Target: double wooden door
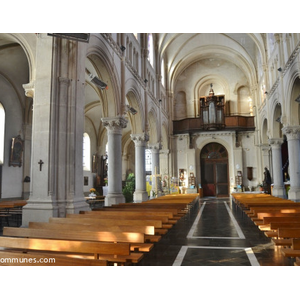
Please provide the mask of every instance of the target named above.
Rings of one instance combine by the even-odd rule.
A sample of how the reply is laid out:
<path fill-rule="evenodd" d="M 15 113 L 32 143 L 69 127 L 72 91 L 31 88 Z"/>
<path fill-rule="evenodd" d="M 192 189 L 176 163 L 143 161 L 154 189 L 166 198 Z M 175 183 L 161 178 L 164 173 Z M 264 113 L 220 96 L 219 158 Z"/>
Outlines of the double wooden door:
<path fill-rule="evenodd" d="M 211 143 L 206 145 L 201 152 L 201 182 L 203 190 L 203 195 L 208 196 L 225 197 L 229 196 L 229 187 L 228 164 L 228 157 L 227 150 L 221 144 L 215 143 Z"/>

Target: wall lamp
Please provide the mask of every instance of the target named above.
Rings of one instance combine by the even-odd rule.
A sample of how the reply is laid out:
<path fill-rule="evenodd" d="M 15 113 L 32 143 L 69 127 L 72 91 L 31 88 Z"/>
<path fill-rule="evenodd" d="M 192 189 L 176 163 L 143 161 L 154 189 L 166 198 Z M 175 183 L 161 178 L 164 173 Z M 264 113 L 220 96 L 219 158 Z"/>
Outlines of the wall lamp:
<path fill-rule="evenodd" d="M 146 78 L 144 81 L 145 85 L 148 81 Z"/>
<path fill-rule="evenodd" d="M 123 53 L 126 49 L 127 48 L 123 45 L 122 44 L 120 48 Z"/>
<path fill-rule="evenodd" d="M 128 105 L 126 105 L 126 109 L 127 107 L 126 112 L 132 113 L 130 114 L 134 115 L 137 114 L 137 111 L 132 107 Z"/>
<path fill-rule="evenodd" d="M 108 89 L 108 85 L 97 77 L 98 76 L 93 75 L 87 68 L 86 70 L 91 82 L 93 82 L 96 86 L 100 87 L 101 90 Z"/>
<path fill-rule="evenodd" d="M 279 72 L 282 72 L 282 68 L 280 66 L 278 69 Z"/>

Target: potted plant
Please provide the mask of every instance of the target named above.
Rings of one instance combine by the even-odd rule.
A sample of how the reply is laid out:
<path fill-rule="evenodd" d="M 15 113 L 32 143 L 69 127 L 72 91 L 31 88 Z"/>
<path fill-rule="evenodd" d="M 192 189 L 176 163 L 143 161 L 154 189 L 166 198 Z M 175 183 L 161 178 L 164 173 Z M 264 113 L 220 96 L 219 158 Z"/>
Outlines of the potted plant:
<path fill-rule="evenodd" d="M 135 175 L 132 173 L 130 173 L 127 178 L 125 184 L 125 185 L 122 192 L 125 198 L 126 203 L 133 202 L 133 194 L 135 190 Z"/>

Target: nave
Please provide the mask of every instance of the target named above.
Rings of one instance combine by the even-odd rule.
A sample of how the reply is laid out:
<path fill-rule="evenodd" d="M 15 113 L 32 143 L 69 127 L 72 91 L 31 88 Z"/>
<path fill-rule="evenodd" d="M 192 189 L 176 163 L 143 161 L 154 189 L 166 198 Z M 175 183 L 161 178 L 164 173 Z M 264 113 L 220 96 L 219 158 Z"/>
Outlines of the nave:
<path fill-rule="evenodd" d="M 151 252 L 146 254 L 142 260 L 138 265 L 143 266 L 294 266 L 294 261 L 281 255 L 279 247 L 275 247 L 270 238 L 266 237 L 257 227 L 252 221 L 230 198 L 214 198 L 206 197 L 198 199 L 188 213 L 180 220 L 168 232 L 155 246 Z"/>

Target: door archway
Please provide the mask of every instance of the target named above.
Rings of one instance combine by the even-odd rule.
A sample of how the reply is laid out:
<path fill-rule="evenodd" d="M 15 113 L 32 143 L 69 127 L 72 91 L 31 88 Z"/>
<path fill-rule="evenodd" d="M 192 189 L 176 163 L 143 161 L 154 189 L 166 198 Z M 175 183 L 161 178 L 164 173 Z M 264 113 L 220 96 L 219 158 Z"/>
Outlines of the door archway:
<path fill-rule="evenodd" d="M 229 195 L 229 185 L 228 162 L 228 153 L 225 147 L 218 143 L 208 143 L 202 150 L 200 154 L 201 172 L 201 184 L 203 188 L 203 196 L 228 197 Z"/>

